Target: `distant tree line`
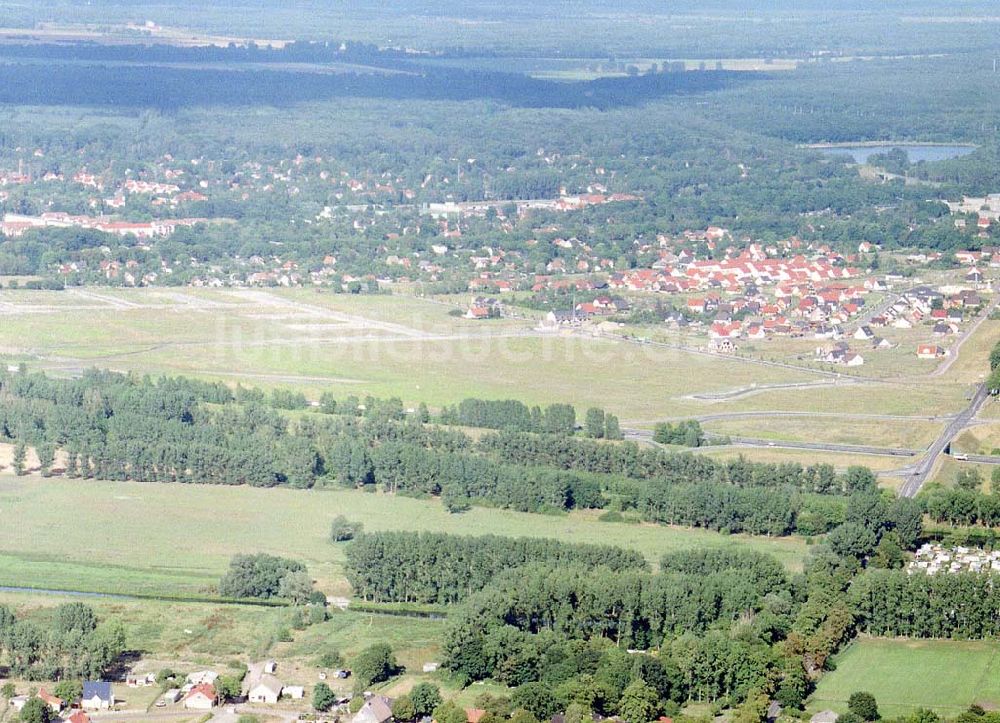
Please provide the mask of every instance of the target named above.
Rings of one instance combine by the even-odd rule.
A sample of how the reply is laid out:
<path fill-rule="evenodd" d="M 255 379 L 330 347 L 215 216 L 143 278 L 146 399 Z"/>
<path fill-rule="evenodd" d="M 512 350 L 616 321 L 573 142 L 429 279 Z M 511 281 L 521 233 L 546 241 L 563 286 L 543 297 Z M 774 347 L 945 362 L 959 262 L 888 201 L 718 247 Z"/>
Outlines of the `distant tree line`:
<path fill-rule="evenodd" d="M 532 464 L 640 479 L 664 478 L 674 482 L 697 482 L 713 480 L 741 487 L 791 487 L 806 492 L 839 495 L 875 487 L 875 476 L 867 467 L 851 466 L 843 473 L 837 473 L 833 465 L 821 464 L 804 467 L 797 463 L 768 464 L 751 462 L 743 458 L 716 461 L 708 457 L 647 447 L 628 442 L 617 445 L 608 445 L 596 441 L 504 431 L 486 435 L 479 442 L 479 448 L 502 461 L 523 464 Z"/>
<path fill-rule="evenodd" d="M 555 404 L 542 408 L 538 406 L 530 407 L 516 400 L 487 400 L 468 398 L 453 407 L 444 407 L 440 415 L 441 423 L 495 429 L 511 429 L 528 432 L 573 435 L 576 425 L 576 415 L 573 406 L 568 404 Z"/>
<path fill-rule="evenodd" d="M 384 443 L 371 450 L 373 479 L 387 491 L 442 496 L 446 504 L 467 505 L 474 502 L 525 511 L 566 510 L 576 508 L 599 508 L 605 505 L 600 476 L 537 466 L 524 466 L 500 463 L 487 457 L 468 452 L 443 452 L 403 443 Z"/>
<path fill-rule="evenodd" d="M 802 496 L 792 487 L 740 487 L 713 481 L 669 485 L 645 484 L 634 490 L 634 497 L 629 504 L 639 511 L 644 518 L 664 523 L 700 527 L 734 533 L 744 532 L 763 535 L 788 535 L 796 530 L 796 518 L 804 503 Z"/>
<path fill-rule="evenodd" d="M 502 430 L 512 430 L 544 434 L 573 435 L 576 431 L 576 411 L 570 404 L 553 404 L 546 407 L 526 405 L 518 400 L 488 400 L 468 398 L 456 405 L 443 407 L 438 415 L 432 415 L 425 404 L 420 404 L 417 409 L 408 411 L 419 422 Z M 339 401 L 327 392 L 321 396 L 319 408 L 324 413 L 370 418 L 377 417 L 399 421 L 406 419 L 408 414 L 399 398 L 379 399 L 368 396 L 363 400 L 353 396 Z M 621 440 L 622 434 L 617 417 L 600 408 L 589 408 L 586 414 L 583 431 L 586 437 Z"/>
<path fill-rule="evenodd" d="M 468 101 L 489 99 L 524 107 L 565 108 L 612 108 L 640 103 L 670 95 L 716 90 L 753 81 L 758 77 L 756 73 L 713 70 L 695 73 L 673 73 L 598 79 L 576 83 L 564 83 L 534 78 L 529 75 L 425 65 L 418 72 L 390 73 L 348 71 L 334 74 L 322 74 L 276 65 L 268 69 L 228 68 L 209 64 L 197 67 L 168 67 L 146 64 L 81 65 L 54 57 L 46 65 L 47 75 L 33 62 L 10 63 L 0 68 L 0 100 L 5 103 L 23 105 L 93 105 L 166 110 L 202 105 L 236 106 L 255 105 L 286 105 L 300 102 L 359 97 L 404 100 Z M 388 58 L 379 64 L 396 65 L 397 61 Z"/>
<path fill-rule="evenodd" d="M 953 525 L 981 525 L 987 527 L 1000 527 L 1000 495 L 983 493 L 978 491 L 959 488 L 947 488 L 928 491 L 919 498 L 928 516 L 935 522 L 943 522 Z"/>

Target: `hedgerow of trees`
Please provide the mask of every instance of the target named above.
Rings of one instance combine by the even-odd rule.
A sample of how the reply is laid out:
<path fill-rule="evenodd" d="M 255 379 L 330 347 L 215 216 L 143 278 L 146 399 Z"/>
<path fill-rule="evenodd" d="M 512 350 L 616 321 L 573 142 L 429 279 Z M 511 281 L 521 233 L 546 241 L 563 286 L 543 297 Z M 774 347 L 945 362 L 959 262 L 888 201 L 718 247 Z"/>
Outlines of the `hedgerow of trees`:
<path fill-rule="evenodd" d="M 60 380 L 21 371 L 0 373 L 0 437 L 14 441 L 19 450 L 29 445 L 66 454 L 66 476 L 77 478 L 301 487 L 331 484 L 359 487 L 378 485 L 388 493 L 440 496 L 454 512 L 477 503 L 534 512 L 607 507 L 633 511 L 652 521 L 775 535 L 797 531 L 817 535 L 841 523 L 848 493 L 874 488 L 874 474 L 857 466 L 838 474 L 830 465 L 754 464 L 742 459 L 722 461 L 636 445 L 570 436 L 572 407 L 553 405 L 540 417 L 559 419 L 559 433 L 539 433 L 508 429 L 487 433 L 477 442 L 459 430 L 427 423 L 425 414 L 406 415 L 399 400 L 325 400 L 319 412 L 300 416 L 294 422 L 275 408 L 301 403 L 283 395 L 177 378 L 153 380 L 91 370 L 78 379 Z M 482 415 L 468 421 L 491 424 L 493 409 L 517 409 L 506 401 L 495 406 L 473 399 L 465 405 Z M 50 468 L 55 454 L 45 454 Z"/>

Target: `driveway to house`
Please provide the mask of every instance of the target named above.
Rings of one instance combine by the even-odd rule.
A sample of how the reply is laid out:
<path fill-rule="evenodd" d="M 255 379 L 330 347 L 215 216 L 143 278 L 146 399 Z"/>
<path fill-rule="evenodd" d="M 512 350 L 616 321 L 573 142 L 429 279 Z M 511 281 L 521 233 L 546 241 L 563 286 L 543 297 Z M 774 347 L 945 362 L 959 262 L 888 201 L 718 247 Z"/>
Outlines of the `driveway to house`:
<path fill-rule="evenodd" d="M 871 319 L 885 312 L 894 304 L 901 299 L 904 293 L 909 290 L 910 286 L 908 286 L 904 289 L 886 293 L 886 295 L 880 303 L 871 308 L 865 307 L 863 313 L 847 326 L 845 327 L 853 331 L 869 323 Z"/>

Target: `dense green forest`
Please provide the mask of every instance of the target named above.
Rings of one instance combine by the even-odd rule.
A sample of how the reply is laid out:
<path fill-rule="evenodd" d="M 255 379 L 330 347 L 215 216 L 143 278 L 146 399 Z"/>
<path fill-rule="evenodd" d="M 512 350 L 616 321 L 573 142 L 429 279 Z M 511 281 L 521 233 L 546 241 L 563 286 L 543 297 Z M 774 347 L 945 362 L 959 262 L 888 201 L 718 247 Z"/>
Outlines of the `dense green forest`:
<path fill-rule="evenodd" d="M 138 65 L 124 64 L 117 58 L 98 58 L 93 64 L 48 58 L 46 63 L 7 63 L 0 67 L 0 103 L 25 106 L 68 105 L 94 105 L 141 109 L 170 110 L 187 106 L 242 106 L 263 104 L 276 106 L 346 97 L 366 97 L 423 101 L 490 99 L 516 106 L 566 108 L 590 107 L 603 108 L 639 103 L 668 95 L 716 90 L 754 80 L 753 74 L 711 70 L 687 73 L 661 73 L 622 78 L 602 79 L 570 84 L 538 80 L 523 75 L 444 68 L 417 68 L 408 72 L 331 73 L 299 72 L 267 68 L 247 69 L 240 67 L 166 67 L 155 64 L 163 60 L 155 55 Z M 295 60 L 278 57 L 272 63 Z M 135 53 L 127 53 L 124 59 L 131 60 Z M 181 58 L 188 63 L 198 59 Z M 353 62 L 349 55 L 343 60 Z"/>
<path fill-rule="evenodd" d="M 456 603 L 486 586 L 501 572 L 533 562 L 588 567 L 604 566 L 618 570 L 645 570 L 648 566 L 641 554 L 611 546 L 562 543 L 554 540 L 500 537 L 496 536 L 471 537 L 443 534 L 394 532 L 360 534 L 347 548 L 347 574 L 355 594 L 366 600 L 442 604 Z"/>

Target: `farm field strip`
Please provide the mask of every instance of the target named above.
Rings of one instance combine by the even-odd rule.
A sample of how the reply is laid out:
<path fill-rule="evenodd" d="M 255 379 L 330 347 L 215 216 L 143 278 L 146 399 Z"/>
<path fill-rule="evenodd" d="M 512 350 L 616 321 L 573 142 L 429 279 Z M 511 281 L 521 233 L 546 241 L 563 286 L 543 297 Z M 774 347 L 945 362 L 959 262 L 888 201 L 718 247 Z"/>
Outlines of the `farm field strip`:
<path fill-rule="evenodd" d="M 838 452 L 821 451 L 810 449 L 796 449 L 777 447 L 733 446 L 709 446 L 698 448 L 695 452 L 717 459 L 731 459 L 741 457 L 753 462 L 768 463 L 798 463 L 805 467 L 815 464 L 829 464 L 841 471 L 852 465 L 868 466 L 875 473 L 891 473 L 908 462 L 912 462 L 913 458 L 903 458 L 884 455 L 846 454 Z"/>
<path fill-rule="evenodd" d="M 992 418 L 976 420 L 978 424 L 972 425 L 956 437 L 953 443 L 953 450 L 970 454 L 991 454 L 994 449 L 1000 448 L 1000 420 Z"/>

